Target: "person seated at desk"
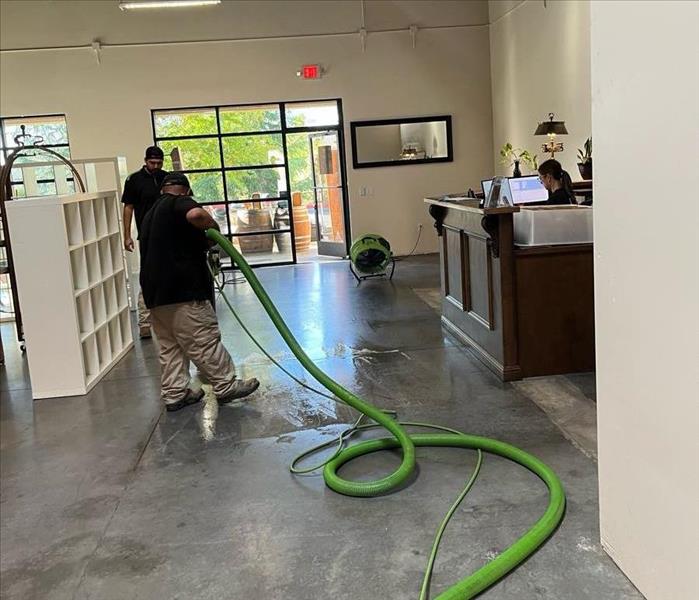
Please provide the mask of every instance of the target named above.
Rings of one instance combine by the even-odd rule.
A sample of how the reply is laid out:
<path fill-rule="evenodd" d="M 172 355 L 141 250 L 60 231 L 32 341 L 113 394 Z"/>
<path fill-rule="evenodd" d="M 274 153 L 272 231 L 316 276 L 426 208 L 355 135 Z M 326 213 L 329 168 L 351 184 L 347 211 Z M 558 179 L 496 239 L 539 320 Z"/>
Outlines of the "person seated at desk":
<path fill-rule="evenodd" d="M 544 162 L 538 167 L 539 179 L 544 187 L 548 190 L 549 196 L 548 201 L 536 204 L 545 206 L 554 205 L 564 205 L 577 204 L 573 190 L 571 178 L 558 161 L 554 159 L 549 159 Z"/>

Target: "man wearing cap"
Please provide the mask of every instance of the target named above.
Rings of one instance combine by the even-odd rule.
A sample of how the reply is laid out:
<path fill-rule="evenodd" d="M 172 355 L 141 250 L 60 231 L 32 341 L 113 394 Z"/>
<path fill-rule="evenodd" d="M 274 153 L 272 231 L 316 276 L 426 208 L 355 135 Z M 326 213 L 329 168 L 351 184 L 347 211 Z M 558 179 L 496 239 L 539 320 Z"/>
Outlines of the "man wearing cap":
<path fill-rule="evenodd" d="M 260 386 L 256 378 L 242 380 L 237 378 L 233 361 L 221 342 L 221 336 L 213 304 L 213 282 L 207 263 L 207 250 L 210 245 L 204 231 L 210 228 L 219 229 L 218 224 L 191 196 L 191 189 L 187 177 L 181 173 L 169 173 L 163 180 L 162 193 L 141 223 L 139 240 L 141 255 L 140 283 L 146 306 L 150 309 L 152 327 L 158 342 L 161 371 L 161 396 L 168 411 L 175 411 L 200 401 L 204 394 L 202 390 L 196 392 L 190 389 L 189 362 L 193 362 L 209 382 L 220 405 L 236 402 L 253 393 Z"/>
<path fill-rule="evenodd" d="M 162 149 L 156 146 L 150 146 L 145 153 L 144 166 L 138 171 L 130 175 L 126 180 L 121 200 L 124 205 L 123 213 L 124 235 L 124 246 L 127 251 L 132 252 L 134 248 L 134 242 L 131 236 L 132 217 L 135 217 L 136 229 L 140 233 L 141 224 L 145 215 L 160 195 L 161 184 L 167 172 L 162 170 L 164 155 Z M 151 331 L 149 313 L 143 301 L 142 293 L 139 293 L 138 304 L 138 315 L 139 333 L 141 338 L 151 338 Z"/>

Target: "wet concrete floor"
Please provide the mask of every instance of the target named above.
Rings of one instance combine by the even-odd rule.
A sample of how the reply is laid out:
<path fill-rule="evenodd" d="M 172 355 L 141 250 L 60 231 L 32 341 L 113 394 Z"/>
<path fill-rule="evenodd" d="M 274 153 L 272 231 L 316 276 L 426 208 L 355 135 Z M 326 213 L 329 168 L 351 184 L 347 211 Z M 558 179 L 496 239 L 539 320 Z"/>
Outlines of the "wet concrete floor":
<path fill-rule="evenodd" d="M 353 418 L 350 411 L 297 386 L 260 354 L 219 302 L 224 341 L 238 363 L 240 376 L 258 376 L 262 388 L 246 407 L 219 407 L 212 401 L 173 414 L 161 413 L 154 341 L 137 342 L 134 350 L 86 397 L 32 401 L 25 361 L 12 348 L 13 329 L 1 327 L 8 352 L 8 367 L 0 372 L 0 544 L 0 595 L 7 600 L 241 599 L 302 600 L 329 598 L 364 600 L 416 598 L 434 531 L 475 464 L 476 453 L 451 449 L 418 449 L 419 471 L 408 488 L 384 497 L 365 499 L 341 497 L 326 488 L 320 475 L 293 477 L 287 467 L 295 454 L 334 435 Z M 399 263 L 394 282 L 371 280 L 357 287 L 345 263 L 314 264 L 258 270 L 258 274 L 306 351 L 329 375 L 378 406 L 397 409 L 403 419 L 428 421 L 508 441 L 538 455 L 559 473 L 569 496 L 564 524 L 540 552 L 481 597 L 489 599 L 636 599 L 641 597 L 600 548 L 598 534 L 597 476 L 595 463 L 569 443 L 544 413 L 511 385 L 501 383 L 464 348 L 444 335 L 437 314 L 415 291 L 438 287 L 437 257 L 428 256 Z M 539 517 L 546 503 L 546 488 L 531 474 L 499 458 L 486 455 L 481 476 L 447 531 L 435 571 L 432 597 L 506 548 Z M 246 284 L 227 285 L 227 293 L 270 352 L 294 373 L 302 374 Z M 397 453 L 383 453 L 362 458 L 344 467 L 343 475 L 360 479 L 376 478 L 399 464 Z"/>

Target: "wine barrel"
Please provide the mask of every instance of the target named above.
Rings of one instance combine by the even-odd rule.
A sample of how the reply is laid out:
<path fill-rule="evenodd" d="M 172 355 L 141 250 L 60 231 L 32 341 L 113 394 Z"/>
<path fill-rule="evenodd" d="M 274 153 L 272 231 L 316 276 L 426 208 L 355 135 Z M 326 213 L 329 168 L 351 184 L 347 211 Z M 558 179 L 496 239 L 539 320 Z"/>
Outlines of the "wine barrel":
<path fill-rule="evenodd" d="M 301 252 L 308 249 L 311 241 L 311 225 L 306 207 L 303 204 L 301 192 L 295 192 L 292 194 L 293 216 L 296 252 Z"/>
<path fill-rule="evenodd" d="M 237 232 L 240 233 L 272 229 L 272 220 L 269 210 L 265 209 L 239 209 L 237 212 L 237 222 L 238 220 Z M 272 252 L 273 246 L 273 236 L 269 234 L 243 236 L 237 237 L 242 254 L 248 254 L 264 252 Z"/>

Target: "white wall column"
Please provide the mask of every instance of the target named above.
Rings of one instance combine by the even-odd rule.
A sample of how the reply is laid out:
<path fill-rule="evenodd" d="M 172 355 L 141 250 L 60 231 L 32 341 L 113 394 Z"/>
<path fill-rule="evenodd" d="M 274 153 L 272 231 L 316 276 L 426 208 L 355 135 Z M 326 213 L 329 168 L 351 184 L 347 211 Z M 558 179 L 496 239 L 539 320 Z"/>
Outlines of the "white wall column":
<path fill-rule="evenodd" d="M 619 2 L 604 0 L 591 4 L 592 94 L 592 126 L 594 142 L 595 258 L 599 463 L 601 535 L 603 546 L 648 600 L 687 600 L 699 598 L 699 199 L 697 188 L 699 149 L 699 2 Z"/>

